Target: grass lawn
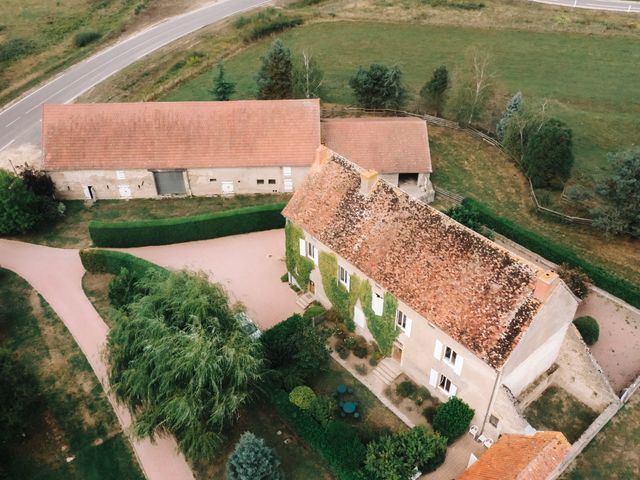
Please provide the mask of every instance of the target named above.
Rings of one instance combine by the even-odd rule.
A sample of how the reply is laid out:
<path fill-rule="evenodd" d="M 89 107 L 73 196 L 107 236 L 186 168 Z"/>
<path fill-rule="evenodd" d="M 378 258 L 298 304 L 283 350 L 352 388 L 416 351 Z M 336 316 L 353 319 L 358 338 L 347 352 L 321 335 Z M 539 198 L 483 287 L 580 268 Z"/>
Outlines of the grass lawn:
<path fill-rule="evenodd" d="M 598 414 L 561 388 L 552 386 L 546 389 L 540 397 L 526 408 L 524 415 L 532 426 L 539 430 L 551 430 L 563 432 L 570 443 L 574 443 L 598 415 Z"/>
<path fill-rule="evenodd" d="M 83 355 L 62 323 L 42 298 L 23 280 L 13 273 L 0 269 L 0 346 L 8 349 L 33 367 L 39 378 L 45 407 L 42 415 L 34 415 L 25 427 L 25 437 L 8 446 L 0 457 L 0 478 L 52 480 L 88 480 L 121 479 L 142 480 L 143 478 L 132 452 L 99 383 Z M 65 459 L 72 456 L 76 458 L 69 464 Z"/>
<path fill-rule="evenodd" d="M 640 451 L 638 447 L 640 443 L 640 395 L 636 394 L 631 399 L 627 405 L 611 420 L 578 457 L 569 471 L 561 479 L 566 480 L 588 480 L 592 479 L 613 480 L 631 480 L 640 478 Z"/>
<path fill-rule="evenodd" d="M 531 102 L 547 98 L 551 100 L 551 113 L 567 122 L 574 129 L 576 162 L 574 169 L 574 181 L 589 184 L 601 174 L 605 165 L 605 152 L 637 144 L 640 140 L 640 97 L 636 81 L 637 67 L 640 62 L 640 39 L 621 37 L 603 37 L 564 33 L 477 29 L 445 26 L 355 22 L 325 22 L 294 29 L 281 36 L 286 44 L 296 52 L 311 51 L 325 73 L 325 102 L 346 104 L 354 102 L 347 82 L 359 66 L 376 62 L 400 65 L 408 88 L 415 95 L 436 66 L 444 64 L 452 71 L 464 64 L 467 51 L 471 45 L 491 54 L 498 78 L 504 83 L 507 93 L 512 94 L 519 90 Z M 268 39 L 253 45 L 227 60 L 225 65 L 229 79 L 237 82 L 236 98 L 253 98 L 255 94 L 255 75 L 259 65 L 259 58 L 272 40 Z M 164 100 L 208 100 L 214 72 L 208 71 L 182 84 L 165 96 Z"/>
<path fill-rule="evenodd" d="M 176 198 L 123 200 L 101 200 L 92 205 L 81 201 L 69 201 L 65 202 L 67 208 L 64 218 L 52 226 L 47 226 L 40 231 L 21 236 L 15 239 L 24 241 L 57 247 L 76 248 L 87 247 L 91 245 L 88 228 L 88 223 L 92 220 L 113 221 L 153 219 L 193 215 L 232 209 L 241 207 L 286 201 L 291 196 L 288 194 L 257 194 L 253 195 L 238 195 L 231 197 L 196 197 Z"/>

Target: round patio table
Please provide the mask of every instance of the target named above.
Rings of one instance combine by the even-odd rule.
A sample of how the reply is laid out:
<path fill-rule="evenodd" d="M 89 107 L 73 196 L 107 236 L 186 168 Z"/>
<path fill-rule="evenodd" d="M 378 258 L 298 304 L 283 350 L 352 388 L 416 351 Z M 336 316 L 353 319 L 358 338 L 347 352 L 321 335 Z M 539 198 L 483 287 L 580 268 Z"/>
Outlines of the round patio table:
<path fill-rule="evenodd" d="M 356 411 L 357 405 L 355 402 L 345 402 L 342 406 L 343 411 L 348 414 L 352 414 Z"/>

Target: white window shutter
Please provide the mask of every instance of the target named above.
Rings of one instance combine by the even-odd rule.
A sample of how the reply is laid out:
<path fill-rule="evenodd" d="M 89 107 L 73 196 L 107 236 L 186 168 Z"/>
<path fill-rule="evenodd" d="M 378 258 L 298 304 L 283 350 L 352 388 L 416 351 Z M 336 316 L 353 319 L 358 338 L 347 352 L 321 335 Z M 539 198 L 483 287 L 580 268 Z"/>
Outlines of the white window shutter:
<path fill-rule="evenodd" d="M 350 279 L 351 275 L 347 272 L 346 277 L 346 287 L 349 292 L 350 290 Z"/>
<path fill-rule="evenodd" d="M 305 257 L 306 255 L 306 243 L 304 239 L 300 239 L 299 242 L 299 250 L 300 256 Z"/>
<path fill-rule="evenodd" d="M 450 396 L 455 396 L 457 392 L 457 388 L 452 382 L 450 388 L 449 393 Z"/>
<path fill-rule="evenodd" d="M 432 387 L 436 387 L 437 385 L 438 376 L 438 372 L 433 369 L 431 369 L 430 374 L 429 383 Z"/>
<path fill-rule="evenodd" d="M 455 373 L 460 376 L 461 375 L 463 363 L 464 359 L 459 355 L 457 355 L 455 364 L 454 369 Z"/>
<path fill-rule="evenodd" d="M 376 315 L 380 315 L 379 316 L 383 314 L 383 297 L 381 297 L 373 293 L 372 298 L 372 309 Z"/>
<path fill-rule="evenodd" d="M 443 343 L 436 339 L 435 343 L 434 356 L 437 360 L 441 360 L 442 356 L 443 348 Z"/>
<path fill-rule="evenodd" d="M 405 335 L 408 337 L 410 336 L 412 325 L 412 319 L 408 317 L 406 319 Z"/>
<path fill-rule="evenodd" d="M 318 249 L 314 247 L 314 251 L 313 249 L 314 255 L 313 260 L 315 265 L 318 266 L 319 264 L 319 254 Z"/>

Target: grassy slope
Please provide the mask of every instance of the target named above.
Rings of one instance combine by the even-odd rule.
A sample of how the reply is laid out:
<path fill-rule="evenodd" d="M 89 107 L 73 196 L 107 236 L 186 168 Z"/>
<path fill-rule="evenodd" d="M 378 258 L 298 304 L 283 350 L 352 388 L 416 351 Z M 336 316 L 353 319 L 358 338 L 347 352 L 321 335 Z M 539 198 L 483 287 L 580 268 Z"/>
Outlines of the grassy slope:
<path fill-rule="evenodd" d="M 293 30 L 283 35 L 286 44 L 296 51 L 310 50 L 325 71 L 326 101 L 333 103 L 349 103 L 353 101 L 348 81 L 359 65 L 367 65 L 374 62 L 397 63 L 403 69 L 407 86 L 415 95 L 436 66 L 446 64 L 452 71 L 464 63 L 466 50 L 472 45 L 491 53 L 498 76 L 504 83 L 508 93 L 521 90 L 529 101 L 552 99 L 551 112 L 564 120 L 575 130 L 576 160 L 574 175 L 584 183 L 601 173 L 606 151 L 640 142 L 640 96 L 635 79 L 640 58 L 640 41 L 622 37 L 599 37 L 560 33 L 473 29 L 466 28 L 417 25 L 333 22 L 316 24 Z M 269 39 L 248 48 L 225 62 L 229 78 L 238 82 L 237 99 L 254 97 L 255 86 L 254 76 Z M 208 100 L 213 72 L 207 72 L 183 84 L 165 96 L 164 100 Z"/>
<path fill-rule="evenodd" d="M 25 426 L 27 436 L 9 447 L 8 463 L 0 464 L 0 477 L 5 478 L 32 478 L 51 480 L 96 480 L 121 479 L 142 480 L 142 475 L 135 461 L 128 442 L 122 433 L 103 391 L 86 360 L 69 333 L 47 304 L 31 288 L 26 282 L 11 272 L 0 269 L 0 344 L 33 365 L 40 379 L 46 408 L 42 415 L 33 417 L 30 424 Z M 73 462 L 67 464 L 65 457 L 76 456 Z"/>

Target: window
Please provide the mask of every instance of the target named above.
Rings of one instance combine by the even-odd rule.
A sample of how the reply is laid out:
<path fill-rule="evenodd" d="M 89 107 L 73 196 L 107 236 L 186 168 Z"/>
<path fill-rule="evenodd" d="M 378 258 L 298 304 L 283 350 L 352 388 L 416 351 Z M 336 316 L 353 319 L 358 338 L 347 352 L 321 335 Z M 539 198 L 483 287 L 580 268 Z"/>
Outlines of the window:
<path fill-rule="evenodd" d="M 457 391 L 457 387 L 453 384 L 449 378 L 442 374 L 441 373 L 439 377 L 438 388 L 450 396 L 454 396 Z"/>
<path fill-rule="evenodd" d="M 407 326 L 407 317 L 401 310 L 397 310 L 396 317 L 396 323 L 402 330 L 406 330 Z"/>
<path fill-rule="evenodd" d="M 447 365 L 452 368 L 457 375 L 461 375 L 462 372 L 463 362 L 464 359 L 455 351 L 450 347 L 443 344 L 440 340 L 436 339 L 435 343 L 434 356 L 437 360 L 441 361 Z"/>
<path fill-rule="evenodd" d="M 495 416 L 492 413 L 489 418 L 489 422 L 492 426 L 497 428 L 499 423 L 499 419 Z"/>
<path fill-rule="evenodd" d="M 307 242 L 306 255 L 309 258 L 313 260 L 315 265 L 317 266 L 318 264 L 318 253 L 316 248 L 315 245 L 310 242 Z"/>
<path fill-rule="evenodd" d="M 257 179 L 257 184 L 259 185 L 263 185 L 264 183 L 264 179 Z"/>
<path fill-rule="evenodd" d="M 277 184 L 276 183 L 276 180 L 274 179 L 269 179 L 268 182 L 268 184 L 273 185 Z"/>
<path fill-rule="evenodd" d="M 453 366 L 456 364 L 457 358 L 457 353 L 450 348 L 451 347 L 447 347 L 445 348 L 444 361 L 446 362 Z"/>
<path fill-rule="evenodd" d="M 218 180 L 215 178 L 210 178 L 209 181 L 211 182 L 215 182 Z"/>
<path fill-rule="evenodd" d="M 341 266 L 339 266 L 338 271 L 339 277 L 338 275 L 339 281 L 339 282 L 343 285 L 349 290 L 349 278 L 350 280 L 349 274 L 346 269 L 345 269 Z"/>
<path fill-rule="evenodd" d="M 283 176 L 288 177 L 290 177 L 292 173 L 292 171 L 291 167 L 284 167 L 282 168 L 283 174 Z"/>

